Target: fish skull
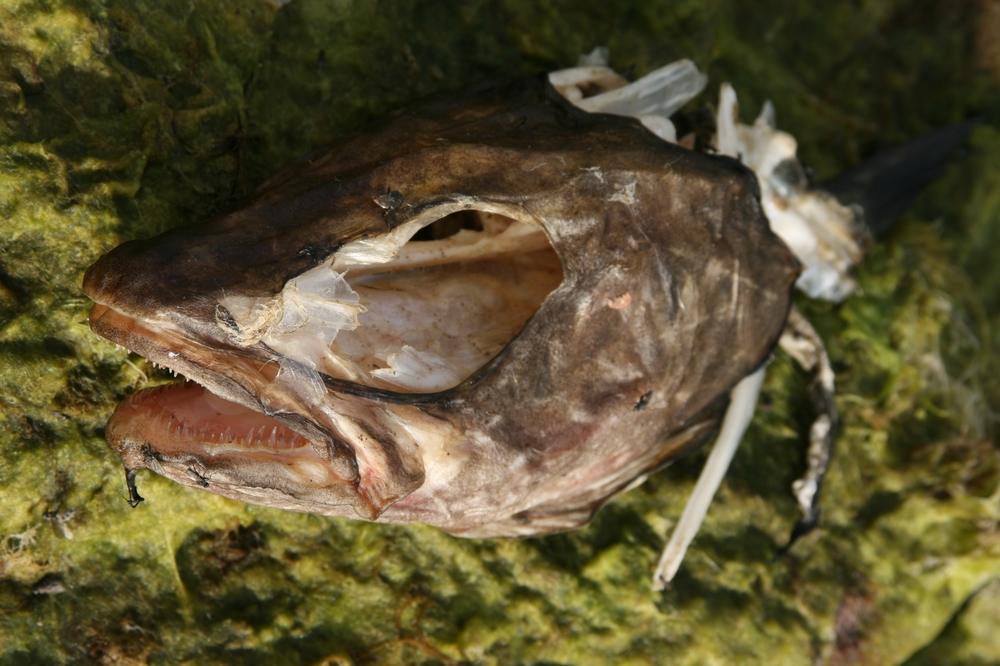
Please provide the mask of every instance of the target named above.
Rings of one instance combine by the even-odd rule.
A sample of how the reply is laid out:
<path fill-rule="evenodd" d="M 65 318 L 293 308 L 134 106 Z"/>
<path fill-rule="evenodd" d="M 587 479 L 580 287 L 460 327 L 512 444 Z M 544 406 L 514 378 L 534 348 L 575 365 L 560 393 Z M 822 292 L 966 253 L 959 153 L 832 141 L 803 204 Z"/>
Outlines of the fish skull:
<path fill-rule="evenodd" d="M 766 361 L 785 325 L 800 264 L 767 224 L 754 174 L 734 159 L 692 152 L 659 138 L 636 119 L 579 110 L 543 79 L 520 83 L 488 83 L 424 101 L 285 167 L 260 187 L 246 206 L 227 215 L 117 247 L 88 270 L 83 287 L 95 303 L 89 318 L 93 331 L 195 381 L 140 391 L 119 405 L 107 426 L 107 439 L 131 474 L 146 467 L 178 482 L 253 504 L 394 523 L 425 522 L 462 536 L 529 536 L 585 525 L 604 502 L 636 480 L 705 442 L 718 425 L 732 387 Z M 468 228 L 445 238 L 421 240 L 421 232 L 455 223 Z"/>

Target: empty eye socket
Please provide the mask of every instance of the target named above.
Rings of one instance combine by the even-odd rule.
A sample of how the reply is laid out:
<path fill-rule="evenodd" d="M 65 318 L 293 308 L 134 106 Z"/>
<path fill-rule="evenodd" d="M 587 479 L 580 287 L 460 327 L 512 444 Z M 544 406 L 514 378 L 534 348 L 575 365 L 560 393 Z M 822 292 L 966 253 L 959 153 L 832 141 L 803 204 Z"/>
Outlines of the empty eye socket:
<path fill-rule="evenodd" d="M 483 231 L 482 212 L 474 210 L 462 210 L 450 214 L 433 222 L 420 230 L 411 238 L 411 242 L 418 242 L 442 240 L 453 236 L 462 230 L 477 231 Z"/>

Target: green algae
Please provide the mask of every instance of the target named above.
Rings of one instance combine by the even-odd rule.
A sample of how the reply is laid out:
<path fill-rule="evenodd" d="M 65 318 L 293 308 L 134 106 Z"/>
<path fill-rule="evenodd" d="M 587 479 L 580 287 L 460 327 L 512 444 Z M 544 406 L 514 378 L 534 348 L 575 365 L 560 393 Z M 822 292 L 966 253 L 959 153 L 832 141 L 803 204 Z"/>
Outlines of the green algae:
<path fill-rule="evenodd" d="M 569 65 L 598 43 L 611 47 L 613 65 L 640 74 L 679 57 L 692 57 L 717 83 L 733 81 L 748 121 L 767 97 L 775 100 L 780 125 L 800 138 L 801 154 L 822 180 L 876 149 L 997 105 L 997 86 L 975 63 L 976 2 L 869 1 L 818 7 L 785 1 L 645 2 L 300 2 L 291 3 L 55 1 L 9 2 L 0 8 L 0 408 L 0 664 L 121 663 L 261 664 L 462 663 L 505 664 L 788 663 L 934 663 L 955 654 L 971 665 L 1000 661 L 1000 645 L 987 629 L 1000 570 L 1000 459 L 996 447 L 1000 272 L 994 259 L 1000 202 L 1000 134 L 988 125 L 975 130 L 966 159 L 955 165 L 857 271 L 861 292 L 842 306 L 799 300 L 828 344 L 837 375 L 842 434 L 825 491 L 823 525 L 775 562 L 797 513 L 788 487 L 801 470 L 810 415 L 804 375 L 781 353 L 772 365 L 755 422 L 672 589 L 651 593 L 650 572 L 705 456 L 687 458 L 606 507 L 587 530 L 527 541 L 461 541 L 430 528 L 372 525 L 249 507 L 143 475 L 144 505 L 128 509 L 120 466 L 103 441 L 102 425 L 116 402 L 147 381 L 166 378 L 90 333 L 79 285 L 83 270 L 113 245 L 224 211 L 285 162 L 421 95 L 480 78 L 529 75 Z"/>

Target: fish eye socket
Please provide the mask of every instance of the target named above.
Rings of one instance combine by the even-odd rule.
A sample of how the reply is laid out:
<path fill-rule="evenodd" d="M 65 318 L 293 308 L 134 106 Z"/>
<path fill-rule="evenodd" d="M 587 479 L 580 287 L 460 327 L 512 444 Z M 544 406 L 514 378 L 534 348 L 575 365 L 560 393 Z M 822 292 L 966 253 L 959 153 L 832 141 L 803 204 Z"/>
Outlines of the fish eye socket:
<path fill-rule="evenodd" d="M 484 212 L 475 210 L 460 210 L 438 219 L 421 229 L 411 238 L 411 242 L 419 242 L 443 240 L 451 237 L 463 230 L 467 230 L 480 232 L 484 231 L 483 220 Z"/>
<path fill-rule="evenodd" d="M 461 206 L 430 218 L 410 221 L 382 235 L 348 243 L 324 263 L 288 281 L 272 299 L 226 296 L 218 305 L 230 318 L 218 323 L 237 344 L 249 346 L 262 342 L 283 356 L 329 376 L 380 389 L 411 393 L 437 392 L 457 386 L 496 356 L 513 340 L 550 293 L 562 283 L 562 264 L 538 222 L 517 220 L 497 212 Z"/>

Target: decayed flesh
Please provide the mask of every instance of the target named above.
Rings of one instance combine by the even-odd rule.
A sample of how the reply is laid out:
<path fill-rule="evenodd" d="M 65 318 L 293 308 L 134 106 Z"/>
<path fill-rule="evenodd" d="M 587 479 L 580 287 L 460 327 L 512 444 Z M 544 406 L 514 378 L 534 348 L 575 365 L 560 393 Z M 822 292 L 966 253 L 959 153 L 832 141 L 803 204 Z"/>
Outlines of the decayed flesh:
<path fill-rule="evenodd" d="M 607 499 L 707 440 L 723 418 L 731 388 L 764 363 L 782 332 L 799 266 L 787 247 L 767 228 L 754 175 L 737 162 L 680 149 L 669 116 L 704 86 L 704 77 L 684 61 L 654 72 L 647 84 L 663 92 L 658 103 L 599 64 L 518 85 L 485 84 L 426 102 L 288 166 L 261 187 L 246 207 L 217 219 L 118 247 L 89 270 L 85 280 L 94 331 L 193 381 L 139 392 L 120 405 L 107 426 L 109 444 L 122 456 L 134 498 L 135 471 L 147 468 L 191 487 L 266 506 L 391 522 L 425 522 L 464 536 L 529 536 L 583 526 Z"/>
<path fill-rule="evenodd" d="M 776 129 L 774 108 L 768 100 L 753 126 L 738 123 L 736 93 L 729 84 L 721 85 L 714 146 L 721 154 L 741 160 L 754 171 L 762 188 L 762 203 L 773 231 L 787 243 L 805 268 L 796 285 L 812 297 L 842 301 L 855 286 L 848 273 L 861 257 L 860 241 L 866 233 L 858 211 L 849 209 L 824 191 L 807 190 L 804 172 L 796 157 L 796 142 L 792 136 Z M 677 142 L 676 129 L 668 117 L 702 89 L 707 80 L 689 60 L 678 61 L 630 84 L 607 68 L 607 51 L 600 48 L 582 59 L 578 68 L 551 73 L 550 80 L 570 102 L 586 110 L 636 116 L 646 127 L 666 141 Z M 783 552 L 818 523 L 819 488 L 830 462 L 837 426 L 833 376 L 823 343 L 806 319 L 793 308 L 780 346 L 816 377 L 810 391 L 817 416 L 810 432 L 809 465 L 805 475 L 792 485 L 802 513 Z M 756 409 L 764 368 L 759 369 L 734 387 L 719 436 L 660 559 L 653 580 L 653 588 L 660 591 L 670 584 L 701 524 Z"/>

